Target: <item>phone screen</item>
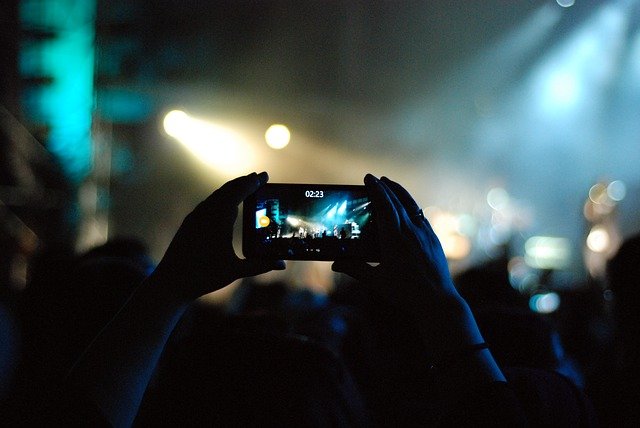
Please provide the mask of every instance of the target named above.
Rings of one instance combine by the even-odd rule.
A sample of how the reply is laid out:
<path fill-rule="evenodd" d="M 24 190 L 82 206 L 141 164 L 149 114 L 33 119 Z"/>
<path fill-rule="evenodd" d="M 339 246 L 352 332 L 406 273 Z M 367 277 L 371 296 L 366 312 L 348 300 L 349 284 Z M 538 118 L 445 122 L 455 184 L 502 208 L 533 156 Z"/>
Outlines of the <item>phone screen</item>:
<path fill-rule="evenodd" d="M 371 262 L 378 262 L 378 243 L 375 231 L 374 218 L 370 199 L 364 185 L 321 185 L 268 183 L 244 201 L 243 211 L 243 252 L 246 257 L 297 260 L 334 260 L 341 257 L 349 257 Z"/>

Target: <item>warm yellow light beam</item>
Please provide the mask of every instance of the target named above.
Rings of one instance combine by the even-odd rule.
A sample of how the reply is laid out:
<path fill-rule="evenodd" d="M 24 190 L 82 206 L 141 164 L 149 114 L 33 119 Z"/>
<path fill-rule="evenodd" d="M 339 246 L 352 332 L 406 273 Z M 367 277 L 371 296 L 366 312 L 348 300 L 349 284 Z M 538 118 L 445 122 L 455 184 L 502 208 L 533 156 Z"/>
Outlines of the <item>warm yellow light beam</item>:
<path fill-rule="evenodd" d="M 251 168 L 254 157 L 252 148 L 239 133 L 231 129 L 206 121 L 194 118 L 181 110 L 172 110 L 164 117 L 163 124 L 165 132 L 174 138 L 182 144 L 199 159 L 206 164 L 226 174 L 232 175 L 241 173 Z"/>

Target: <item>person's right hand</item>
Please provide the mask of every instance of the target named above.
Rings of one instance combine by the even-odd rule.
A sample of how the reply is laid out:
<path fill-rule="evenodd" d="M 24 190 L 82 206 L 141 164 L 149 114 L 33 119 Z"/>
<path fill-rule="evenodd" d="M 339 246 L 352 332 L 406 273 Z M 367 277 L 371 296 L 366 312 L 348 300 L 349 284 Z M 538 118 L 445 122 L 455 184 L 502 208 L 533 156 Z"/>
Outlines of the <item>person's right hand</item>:
<path fill-rule="evenodd" d="M 407 191 L 399 184 L 384 177 L 379 180 L 368 173 L 364 181 L 372 201 L 372 206 L 375 211 L 381 258 L 379 266 L 372 266 L 366 263 L 352 260 L 337 260 L 332 268 L 336 271 L 345 273 L 364 283 L 393 304 L 397 305 L 415 318 L 426 340 L 440 349 L 456 348 L 483 341 L 467 305 L 456 290 L 449 272 L 447 261 L 439 240 L 419 206 Z"/>

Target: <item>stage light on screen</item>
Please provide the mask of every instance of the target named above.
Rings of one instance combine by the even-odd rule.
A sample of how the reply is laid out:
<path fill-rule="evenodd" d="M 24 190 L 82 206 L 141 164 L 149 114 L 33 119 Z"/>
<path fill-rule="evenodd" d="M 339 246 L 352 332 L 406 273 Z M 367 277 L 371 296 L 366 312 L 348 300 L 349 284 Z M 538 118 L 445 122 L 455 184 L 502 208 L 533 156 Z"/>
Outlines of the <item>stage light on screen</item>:
<path fill-rule="evenodd" d="M 346 211 L 347 201 L 345 201 L 347 200 L 343 201 L 339 208 L 338 207 L 337 214 L 340 215 L 344 215 Z"/>
<path fill-rule="evenodd" d="M 169 135 L 173 137 L 182 144 L 200 160 L 207 165 L 227 175 L 236 175 L 252 168 L 254 157 L 254 150 L 239 133 L 226 127 L 207 121 L 195 118 L 180 110 L 173 110 L 166 114 L 163 121 L 164 130 Z"/>
<path fill-rule="evenodd" d="M 333 219 L 335 216 L 337 212 L 338 207 L 338 203 L 334 204 L 331 209 L 327 212 L 326 217 L 329 219 Z"/>
<path fill-rule="evenodd" d="M 289 144 L 291 135 L 289 129 L 285 125 L 279 124 L 274 124 L 269 127 L 265 133 L 265 140 L 268 146 L 272 148 L 277 150 L 282 149 Z"/>
<path fill-rule="evenodd" d="M 256 228 L 265 227 L 270 223 L 266 223 L 263 227 L 263 225 L 265 222 L 264 217 L 266 217 L 266 207 L 262 209 L 256 210 L 256 216 L 255 214 L 256 220 Z"/>
<path fill-rule="evenodd" d="M 267 227 L 271 223 L 270 218 L 266 216 L 263 216 L 258 220 L 260 227 Z"/>
<path fill-rule="evenodd" d="M 301 224 L 301 220 L 293 217 L 287 217 L 286 221 L 291 225 L 295 227 L 297 227 Z"/>

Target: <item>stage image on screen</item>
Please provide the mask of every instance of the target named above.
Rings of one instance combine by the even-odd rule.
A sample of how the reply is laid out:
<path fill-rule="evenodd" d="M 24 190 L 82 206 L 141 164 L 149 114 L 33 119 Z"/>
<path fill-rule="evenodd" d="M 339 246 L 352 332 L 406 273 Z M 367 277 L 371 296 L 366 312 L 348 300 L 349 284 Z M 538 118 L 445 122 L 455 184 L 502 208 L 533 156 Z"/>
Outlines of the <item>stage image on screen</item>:
<path fill-rule="evenodd" d="M 373 260 L 376 246 L 373 230 L 371 203 L 363 186 L 335 186 L 283 185 L 273 184 L 265 187 L 256 194 L 255 209 L 255 239 L 260 253 L 287 259 L 305 259 L 332 260 L 340 256 L 354 257 Z"/>

